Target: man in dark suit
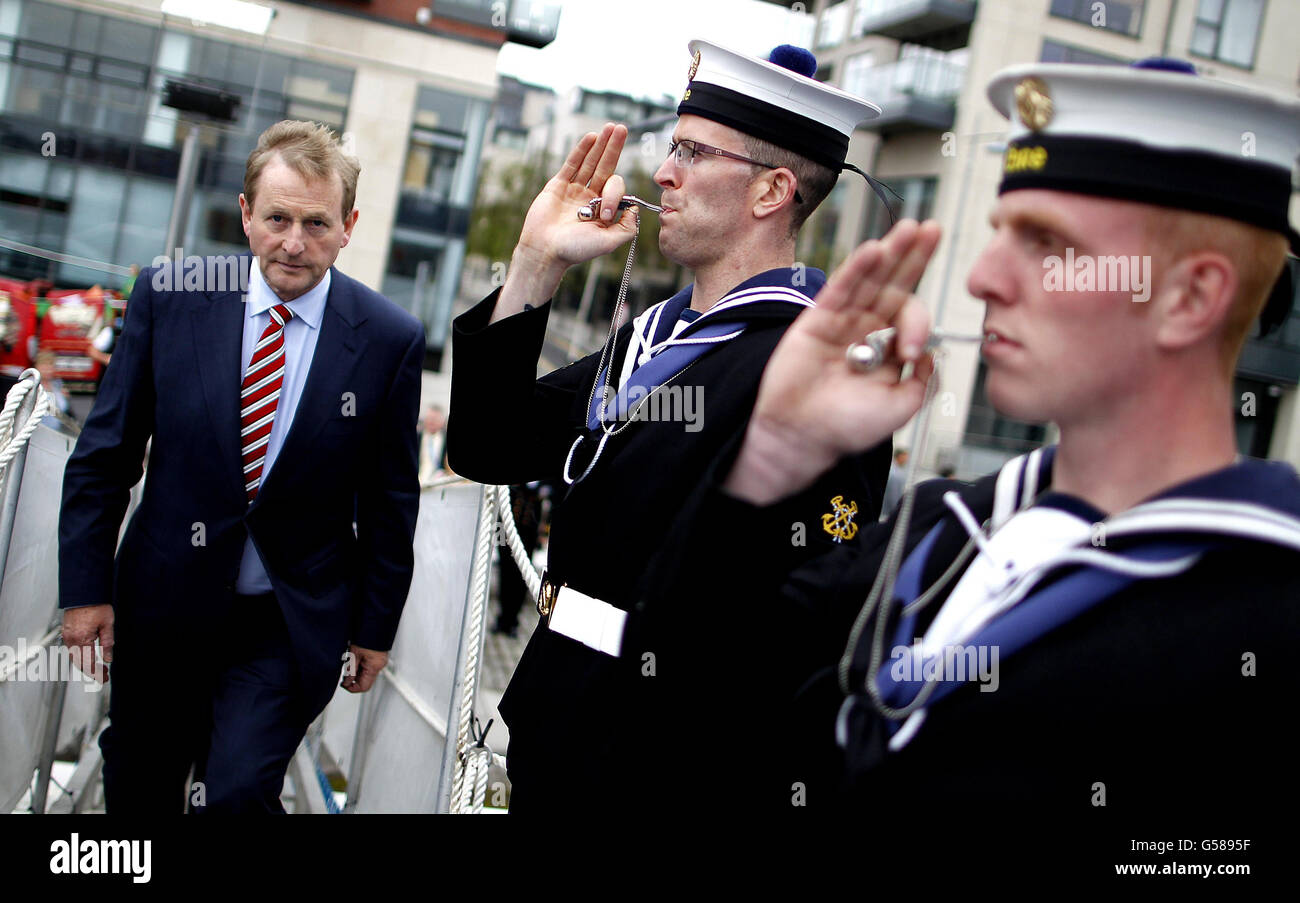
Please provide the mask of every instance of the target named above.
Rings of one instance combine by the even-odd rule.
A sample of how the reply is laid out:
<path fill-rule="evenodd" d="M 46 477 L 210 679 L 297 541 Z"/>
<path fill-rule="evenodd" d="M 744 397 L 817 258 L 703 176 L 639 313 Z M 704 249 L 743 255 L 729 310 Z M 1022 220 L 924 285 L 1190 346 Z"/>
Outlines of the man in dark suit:
<path fill-rule="evenodd" d="M 339 679 L 350 692 L 366 692 L 387 660 L 411 579 L 418 498 L 416 425 L 425 340 L 421 324 L 386 299 L 331 267 L 356 223 L 355 188 L 359 168 L 322 125 L 285 121 L 266 130 L 249 159 L 240 206 L 253 257 L 236 258 L 247 278 L 230 285 L 217 257 L 144 270 L 133 289 L 123 330 L 102 388 L 65 471 L 60 531 L 60 596 L 65 640 L 84 669 L 106 679 L 109 671 L 92 656 L 96 639 L 112 672 L 111 724 L 100 739 L 109 812 L 181 811 L 277 812 L 286 765 Z M 117 548 L 120 525 L 152 437 L 143 497 Z M 184 788 L 192 765 L 196 779 L 187 801 Z"/>

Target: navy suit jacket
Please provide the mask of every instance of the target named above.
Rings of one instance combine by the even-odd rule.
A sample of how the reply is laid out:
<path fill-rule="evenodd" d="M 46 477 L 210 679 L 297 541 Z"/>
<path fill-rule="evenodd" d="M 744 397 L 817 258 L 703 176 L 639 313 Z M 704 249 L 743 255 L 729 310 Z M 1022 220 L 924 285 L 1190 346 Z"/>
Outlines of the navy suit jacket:
<path fill-rule="evenodd" d="M 413 539 L 419 502 L 416 429 L 425 343 L 423 325 L 391 302 L 335 269 L 313 357 L 291 428 L 252 505 L 244 493 L 239 432 L 242 336 L 246 311 L 241 292 L 162 291 L 169 273 L 150 268 L 140 273 L 129 301 L 124 327 L 92 410 L 65 469 L 59 534 L 60 607 L 113 602 L 119 649 L 178 656 L 199 651 L 231 605 L 245 538 L 251 534 L 281 606 L 297 660 L 313 701 L 323 707 L 332 691 L 348 641 L 373 650 L 390 650 L 413 571 Z M 144 493 L 118 548 L 120 526 L 152 436 Z"/>

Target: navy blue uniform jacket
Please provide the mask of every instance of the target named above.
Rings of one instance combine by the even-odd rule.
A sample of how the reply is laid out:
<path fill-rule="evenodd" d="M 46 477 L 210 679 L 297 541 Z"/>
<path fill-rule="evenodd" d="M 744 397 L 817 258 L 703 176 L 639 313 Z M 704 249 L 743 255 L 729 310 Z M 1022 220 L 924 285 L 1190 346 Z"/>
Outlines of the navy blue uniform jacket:
<path fill-rule="evenodd" d="M 124 328 L 95 405 L 65 469 L 60 528 L 60 607 L 113 602 L 119 647 L 141 644 L 180 660 L 214 638 L 208 635 L 232 602 L 244 543 L 251 533 L 283 611 L 294 652 L 314 703 L 325 706 L 349 641 L 374 651 L 390 649 L 410 584 L 418 500 L 416 427 L 425 341 L 422 324 L 390 301 L 334 269 L 315 351 L 290 431 L 251 506 L 243 489 L 239 431 L 242 332 L 246 313 L 241 292 L 157 291 L 152 267 L 140 273 L 130 298 Z M 118 548 L 119 529 L 152 436 L 144 493 Z"/>

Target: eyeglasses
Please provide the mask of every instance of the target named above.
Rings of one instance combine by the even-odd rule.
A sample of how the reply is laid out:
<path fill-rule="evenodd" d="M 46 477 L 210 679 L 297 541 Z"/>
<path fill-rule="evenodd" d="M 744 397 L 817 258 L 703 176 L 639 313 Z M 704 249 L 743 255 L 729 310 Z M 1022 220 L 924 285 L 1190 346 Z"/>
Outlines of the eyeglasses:
<path fill-rule="evenodd" d="M 769 169 L 781 168 L 774 165 L 765 163 L 719 148 L 689 139 L 670 140 L 669 147 L 669 156 L 673 158 L 675 165 L 679 167 L 687 167 L 693 164 L 698 154 L 707 154 L 731 159 Z M 804 202 L 797 189 L 794 198 L 797 203 Z"/>

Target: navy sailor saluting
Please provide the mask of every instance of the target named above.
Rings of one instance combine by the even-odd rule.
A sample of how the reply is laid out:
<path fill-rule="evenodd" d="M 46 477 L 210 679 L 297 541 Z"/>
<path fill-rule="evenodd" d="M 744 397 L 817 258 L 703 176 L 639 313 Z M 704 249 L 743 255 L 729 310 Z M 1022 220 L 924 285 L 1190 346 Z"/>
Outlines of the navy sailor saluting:
<path fill-rule="evenodd" d="M 626 186 L 615 172 L 628 130 L 613 123 L 581 139 L 528 211 L 504 286 L 454 322 L 454 367 L 448 439 L 449 465 L 472 479 L 499 484 L 541 479 L 557 485 L 548 567 L 539 608 L 544 613 L 499 707 L 510 731 L 511 811 L 568 810 L 573 799 L 601 789 L 629 806 L 671 806 L 665 791 L 693 766 L 660 745 L 680 729 L 677 693 L 688 687 L 718 690 L 716 668 L 737 601 L 721 598 L 691 612 L 658 613 L 665 631 L 650 633 L 635 589 L 709 462 L 744 431 L 764 364 L 791 321 L 811 307 L 826 278 L 820 271 L 794 266 L 798 229 L 836 183 L 856 123 L 879 114 L 878 107 L 813 80 L 816 61 L 800 48 L 779 47 L 768 61 L 749 58 L 703 41 L 693 41 L 691 76 L 666 158 L 654 176 L 662 190 L 659 245 L 666 257 L 694 272 L 694 282 L 612 333 L 604 349 L 538 380 L 535 373 L 553 295 L 566 268 L 612 251 L 634 237 L 636 210 L 617 208 Z M 884 437 L 789 500 L 790 522 L 802 524 L 807 538 L 786 544 L 785 557 L 800 560 L 836 538 L 821 522 L 835 498 L 858 508 L 862 522 L 876 518 L 887 473 L 891 443 Z M 697 402 L 693 417 L 679 416 L 688 401 Z"/>
<path fill-rule="evenodd" d="M 1295 800 L 1296 771 L 1288 737 L 1300 682 L 1292 659 L 1300 625 L 1300 481 L 1290 463 L 1242 459 L 1235 445 L 1233 373 L 1248 331 L 1284 322 L 1293 297 L 1284 261 L 1300 240 L 1288 219 L 1292 168 L 1300 151 L 1300 103 L 1196 75 L 1188 65 L 1162 59 L 1133 66 L 1031 65 L 1004 70 L 988 86 L 992 104 L 1013 122 L 990 237 L 968 277 L 968 292 L 983 302 L 987 398 L 1004 415 L 1060 426 L 1059 445 L 1032 452 L 973 484 L 938 479 L 915 486 L 888 523 L 864 527 L 853 541 L 801 566 L 780 559 L 784 503 L 843 459 L 886 438 L 921 408 L 931 372 L 928 312 L 911 293 L 931 256 L 937 225 L 904 222 L 856 251 L 773 352 L 740 449 L 720 456 L 675 534 L 655 594 L 689 608 L 723 592 L 743 597 L 805 642 L 781 649 L 802 692 L 792 712 L 768 714 L 772 723 L 789 723 L 799 762 L 753 791 L 788 810 L 792 780 L 806 785 L 808 805 L 847 805 L 860 814 L 922 813 L 935 826 L 1031 807 L 1084 827 L 1132 825 L 1136 815 L 1209 814 L 1247 834 L 1267 825 L 1254 814 Z M 1101 260 L 1147 257 L 1153 277 L 1143 298 L 1129 285 L 1051 287 L 1044 268 L 1068 252 Z M 855 367 L 849 347 L 890 326 L 898 331 L 883 366 Z M 773 659 L 776 646 L 746 646 L 746 661 Z M 1241 155 L 1241 134 L 1255 135 L 1256 155 Z M 723 527 L 748 524 L 743 543 Z"/>

